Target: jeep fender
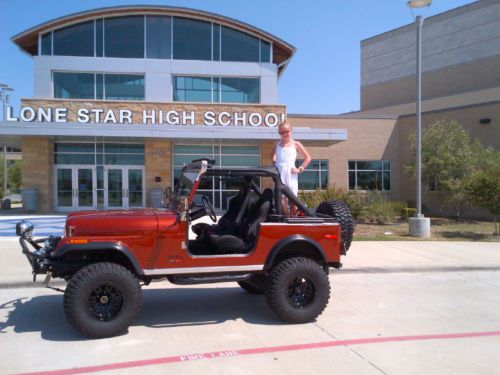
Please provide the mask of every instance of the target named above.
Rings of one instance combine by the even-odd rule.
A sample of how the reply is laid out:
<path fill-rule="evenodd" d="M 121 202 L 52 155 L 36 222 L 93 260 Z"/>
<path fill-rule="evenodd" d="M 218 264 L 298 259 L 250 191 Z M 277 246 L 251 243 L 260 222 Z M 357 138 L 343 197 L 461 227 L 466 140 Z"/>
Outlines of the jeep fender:
<path fill-rule="evenodd" d="M 264 267 L 264 271 L 268 271 L 278 262 L 285 258 L 296 256 L 305 256 L 317 260 L 327 271 L 328 267 L 327 260 L 322 247 L 318 242 L 311 238 L 306 236 L 297 234 L 286 237 L 276 243 L 269 254 Z"/>
<path fill-rule="evenodd" d="M 53 256 L 53 258 L 61 258 L 66 255 L 71 254 L 81 254 L 86 255 L 91 253 L 99 255 L 99 251 L 103 252 L 106 251 L 118 254 L 126 259 L 130 263 L 133 272 L 137 275 L 144 275 L 142 268 L 130 249 L 125 245 L 121 243 L 111 242 L 90 242 L 86 244 L 64 244 Z"/>

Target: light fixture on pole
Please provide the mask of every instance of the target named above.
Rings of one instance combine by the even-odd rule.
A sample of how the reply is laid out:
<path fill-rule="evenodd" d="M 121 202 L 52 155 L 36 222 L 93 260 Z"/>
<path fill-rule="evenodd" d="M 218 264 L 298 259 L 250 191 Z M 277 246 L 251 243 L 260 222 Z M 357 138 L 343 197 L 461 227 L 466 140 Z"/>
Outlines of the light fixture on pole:
<path fill-rule="evenodd" d="M 422 29 L 425 12 L 431 4 L 433 0 L 411 0 L 406 3 L 411 11 L 415 19 L 417 35 L 416 36 L 416 126 L 417 130 L 416 149 L 416 163 L 417 167 L 416 190 L 416 216 L 409 219 L 410 235 L 416 237 L 430 237 L 430 218 L 425 218 L 422 213 L 421 194 L 422 179 L 421 172 L 422 168 L 421 163 L 421 150 L 422 152 L 421 139 L 422 134 L 421 125 L 421 41 Z M 424 14 L 414 16 L 414 10 L 425 8 Z"/>
<path fill-rule="evenodd" d="M 0 83 L 0 99 L 3 104 L 3 120 L 6 121 L 7 111 L 8 103 L 9 105 L 10 95 L 7 93 L 15 90 L 6 84 Z M 7 194 L 7 185 L 8 181 L 7 166 L 7 146 L 3 144 L 3 151 L 4 173 L 3 179 L 4 187 L 4 196 L 8 195 Z"/>

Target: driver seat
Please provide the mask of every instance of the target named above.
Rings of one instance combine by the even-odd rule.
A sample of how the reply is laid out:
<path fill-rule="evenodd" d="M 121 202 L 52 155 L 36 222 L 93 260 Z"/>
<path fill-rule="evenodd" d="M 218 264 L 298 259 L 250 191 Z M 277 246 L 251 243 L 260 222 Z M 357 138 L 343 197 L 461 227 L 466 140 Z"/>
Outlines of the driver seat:
<path fill-rule="evenodd" d="M 211 241 L 215 246 L 218 253 L 246 253 L 250 251 L 254 245 L 256 240 L 259 227 L 259 225 L 267 220 L 272 207 L 273 191 L 268 188 L 263 191 L 261 196 L 255 204 L 250 207 L 248 216 L 241 221 L 238 225 L 236 235 L 226 234 L 210 234 L 209 236 Z"/>
<path fill-rule="evenodd" d="M 204 237 L 205 233 L 234 233 L 236 230 L 236 225 L 235 221 L 239 213 L 240 209 L 244 202 L 245 198 L 245 191 L 240 189 L 240 192 L 229 201 L 229 206 L 227 211 L 219 220 L 217 224 L 199 223 L 192 226 L 192 230 L 199 238 Z"/>

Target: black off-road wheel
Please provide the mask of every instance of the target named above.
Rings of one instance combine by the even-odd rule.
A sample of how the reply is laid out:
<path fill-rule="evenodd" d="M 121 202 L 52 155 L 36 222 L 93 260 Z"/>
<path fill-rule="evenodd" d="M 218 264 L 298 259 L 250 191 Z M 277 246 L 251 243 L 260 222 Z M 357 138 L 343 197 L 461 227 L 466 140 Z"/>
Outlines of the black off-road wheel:
<path fill-rule="evenodd" d="M 266 286 L 266 276 L 262 274 L 251 275 L 253 276 L 249 279 L 244 281 L 240 281 L 238 282 L 239 286 L 247 292 L 251 294 L 264 294 Z"/>
<path fill-rule="evenodd" d="M 69 281 L 64 294 L 64 309 L 67 320 L 74 328 L 84 336 L 91 338 L 100 338 L 116 336 L 125 333 L 141 312 L 142 306 L 142 291 L 137 278 L 126 268 L 114 263 L 96 263 L 87 266 L 78 271 Z"/>
<path fill-rule="evenodd" d="M 266 290 L 266 300 L 272 311 L 282 320 L 289 323 L 306 323 L 315 320 L 324 310 L 328 302 L 330 295 L 330 285 L 327 272 L 316 262 L 307 258 L 298 257 L 287 259 L 278 264 L 272 269 L 268 279 Z"/>
<path fill-rule="evenodd" d="M 342 243 L 343 255 L 349 250 L 353 238 L 354 226 L 355 226 L 353 217 L 351 211 L 349 207 L 345 202 L 341 201 L 324 201 L 316 208 L 316 213 L 327 215 L 333 217 L 337 219 L 341 226 Z"/>

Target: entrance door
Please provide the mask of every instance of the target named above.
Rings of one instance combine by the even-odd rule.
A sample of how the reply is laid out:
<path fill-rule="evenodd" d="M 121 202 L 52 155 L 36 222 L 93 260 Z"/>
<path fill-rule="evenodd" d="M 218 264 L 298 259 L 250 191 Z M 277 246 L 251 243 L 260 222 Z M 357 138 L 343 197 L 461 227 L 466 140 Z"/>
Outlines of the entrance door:
<path fill-rule="evenodd" d="M 96 179 L 95 168 L 87 166 L 57 166 L 55 175 L 56 193 L 56 209 L 59 211 L 66 211 L 92 209 L 96 209 L 96 192 L 95 187 Z"/>
<path fill-rule="evenodd" d="M 105 167 L 104 186 L 105 184 L 104 201 L 105 207 L 108 209 L 123 209 L 144 207 L 145 204 L 144 199 L 144 167 L 120 166 Z"/>

